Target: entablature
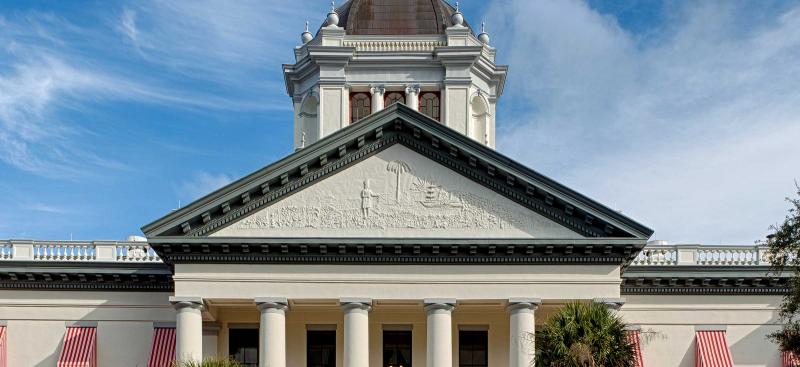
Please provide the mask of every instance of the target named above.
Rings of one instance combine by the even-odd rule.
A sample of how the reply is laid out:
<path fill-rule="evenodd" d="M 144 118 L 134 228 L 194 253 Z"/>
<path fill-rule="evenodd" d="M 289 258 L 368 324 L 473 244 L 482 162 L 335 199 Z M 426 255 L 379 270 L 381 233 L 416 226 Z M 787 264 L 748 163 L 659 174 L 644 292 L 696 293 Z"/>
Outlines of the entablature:
<path fill-rule="evenodd" d="M 631 266 L 624 270 L 622 275 L 621 294 L 640 295 L 784 295 L 788 293 L 790 288 L 791 275 L 784 272 L 773 272 L 769 266 L 738 266 L 734 265 L 720 266 L 684 265 L 666 266 Z"/>
<path fill-rule="evenodd" d="M 632 259 L 644 245 L 644 241 L 637 239 L 501 239 L 361 238 L 291 238 L 155 237 L 149 243 L 168 263 L 250 263 L 329 264 L 488 264 L 623 265 Z"/>

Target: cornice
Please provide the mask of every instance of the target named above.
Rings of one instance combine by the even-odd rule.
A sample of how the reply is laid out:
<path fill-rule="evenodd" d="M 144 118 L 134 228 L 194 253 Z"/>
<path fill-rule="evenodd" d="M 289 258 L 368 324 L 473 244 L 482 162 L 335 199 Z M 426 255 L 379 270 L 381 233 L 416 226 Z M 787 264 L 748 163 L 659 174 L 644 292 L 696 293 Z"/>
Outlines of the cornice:
<path fill-rule="evenodd" d="M 621 294 L 659 295 L 785 295 L 789 290 L 791 275 L 784 273 L 771 273 L 768 266 L 629 266 L 622 275 Z"/>
<path fill-rule="evenodd" d="M 151 245 L 169 263 L 259 263 L 390 264 L 566 264 L 618 265 L 625 262 L 644 245 L 641 241 L 628 239 L 506 239 L 502 240 L 435 238 L 243 238 L 208 237 L 189 238 L 181 237 L 155 238 Z"/>
<path fill-rule="evenodd" d="M 106 263 L 97 264 L 91 263 L 47 263 L 31 261 L 0 262 L 0 289 L 19 290 L 63 290 L 86 291 L 132 291 L 155 292 L 172 292 L 174 288 L 171 269 L 166 265 L 161 263 L 142 263 L 128 264 Z"/>

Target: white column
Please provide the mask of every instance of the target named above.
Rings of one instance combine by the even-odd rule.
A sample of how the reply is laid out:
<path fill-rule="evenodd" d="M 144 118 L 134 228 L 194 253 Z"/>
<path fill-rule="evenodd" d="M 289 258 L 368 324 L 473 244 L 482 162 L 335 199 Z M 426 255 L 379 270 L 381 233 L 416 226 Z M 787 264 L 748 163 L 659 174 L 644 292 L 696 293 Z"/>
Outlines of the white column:
<path fill-rule="evenodd" d="M 592 300 L 594 304 L 595 303 L 603 304 L 611 310 L 618 311 L 626 302 L 625 298 L 595 298 Z"/>
<path fill-rule="evenodd" d="M 287 298 L 265 297 L 255 298 L 255 302 L 260 313 L 259 346 L 259 367 L 286 367 L 286 330 L 285 313 L 288 308 L 288 302 Z"/>
<path fill-rule="evenodd" d="M 425 299 L 424 304 L 427 317 L 427 346 L 426 367 L 452 367 L 452 348 L 453 344 L 452 331 L 452 312 L 455 307 L 456 299 Z"/>
<path fill-rule="evenodd" d="M 371 86 L 370 90 L 371 94 L 371 112 L 374 113 L 379 111 L 384 108 L 384 101 L 385 87 L 382 85 L 374 85 L 376 86 Z"/>
<path fill-rule="evenodd" d="M 533 365 L 533 360 L 535 356 L 534 340 L 535 326 L 535 321 L 534 312 L 541 303 L 541 299 L 531 298 L 512 298 L 508 300 L 509 324 L 510 333 L 509 344 L 509 367 L 529 367 Z"/>
<path fill-rule="evenodd" d="M 369 311 L 371 310 L 372 300 L 365 298 L 341 298 L 340 302 L 344 315 L 344 344 L 343 367 L 369 367 Z"/>
<path fill-rule="evenodd" d="M 191 361 L 201 361 L 203 356 L 202 351 L 203 329 L 202 324 L 202 317 L 203 301 L 201 297 L 177 297 L 173 296 L 168 299 L 177 312 L 176 323 L 176 360 L 180 362 Z"/>
<path fill-rule="evenodd" d="M 414 110 L 418 110 L 419 106 L 419 98 L 420 88 L 418 84 L 410 84 L 412 85 L 407 85 L 405 91 L 405 95 L 406 105 Z"/>

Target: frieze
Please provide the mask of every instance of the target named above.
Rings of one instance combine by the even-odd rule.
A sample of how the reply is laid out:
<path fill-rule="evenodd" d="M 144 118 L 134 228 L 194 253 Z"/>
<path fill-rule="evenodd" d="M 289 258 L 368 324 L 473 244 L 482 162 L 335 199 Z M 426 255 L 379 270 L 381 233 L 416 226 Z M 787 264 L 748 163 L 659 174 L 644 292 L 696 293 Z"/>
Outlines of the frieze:
<path fill-rule="evenodd" d="M 399 145 L 389 148 L 328 179 L 246 217 L 214 234 L 216 236 L 254 236 L 258 235 L 285 236 L 319 232 L 325 235 L 380 235 L 385 233 L 414 235 L 460 237 L 492 234 L 507 237 L 529 237 L 576 238 L 581 236 L 495 193 L 469 181 L 403 146 Z"/>

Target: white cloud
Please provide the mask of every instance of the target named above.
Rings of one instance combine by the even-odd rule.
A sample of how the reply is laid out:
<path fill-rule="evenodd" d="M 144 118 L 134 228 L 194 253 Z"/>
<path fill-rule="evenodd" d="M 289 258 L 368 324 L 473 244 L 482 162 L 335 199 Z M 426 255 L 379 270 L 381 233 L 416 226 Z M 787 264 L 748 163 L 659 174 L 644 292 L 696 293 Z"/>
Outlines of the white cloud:
<path fill-rule="evenodd" d="M 164 13 L 140 13 L 133 9 L 123 9 L 119 20 L 115 22 L 116 28 L 130 42 L 122 44 L 116 34 L 107 32 L 102 25 L 95 28 L 81 28 L 56 15 L 31 11 L 15 17 L 0 19 L 0 160 L 23 171 L 46 177 L 64 179 L 91 179 L 94 173 L 106 168 L 128 169 L 125 165 L 113 159 L 104 157 L 81 138 L 93 132 L 66 117 L 66 112 L 78 112 L 88 115 L 107 102 L 127 102 L 152 104 L 197 111 L 236 111 L 261 112 L 279 109 L 288 109 L 290 105 L 276 88 L 268 89 L 268 82 L 257 85 L 259 79 L 252 60 L 244 63 L 249 74 L 240 73 L 242 59 L 235 54 L 244 55 L 249 47 L 259 47 L 258 54 L 279 57 L 267 47 L 269 40 L 251 43 L 261 31 L 268 35 L 268 26 L 251 22 L 239 24 L 250 37 L 237 43 L 235 34 L 230 34 L 237 24 L 234 16 L 224 17 L 229 23 L 215 25 L 227 30 L 214 48 L 203 41 L 211 40 L 211 35 L 200 35 L 202 29 L 215 27 L 211 22 L 212 9 L 184 30 L 181 15 L 170 11 L 173 6 L 190 13 L 198 3 L 185 4 L 153 2 L 154 7 L 165 8 Z M 183 77 L 162 70 L 162 61 L 177 59 L 187 66 Z M 152 51 L 158 60 L 127 60 L 126 49 L 132 43 L 140 56 Z M 187 65 L 203 65 L 208 59 L 215 60 L 216 71 L 212 72 L 205 66 L 199 71 Z M 218 53 L 217 45 L 237 44 L 236 52 Z M 140 23 L 170 25 L 166 27 L 149 28 L 146 33 L 139 30 Z M 176 54 L 186 51 L 185 55 L 170 59 L 163 49 Z M 224 16 L 226 5 L 219 2 L 216 9 Z M 278 80 L 280 75 L 277 67 L 271 74 Z M 247 14 L 239 5 L 229 7 Z M 221 85 L 216 82 L 224 79 L 227 84 Z"/>
<path fill-rule="evenodd" d="M 126 36 L 134 43 L 138 43 L 138 30 L 136 26 L 136 12 L 130 9 L 125 8 L 122 13 L 120 22 L 119 26 L 119 30 Z"/>
<path fill-rule="evenodd" d="M 203 171 L 199 171 L 194 173 L 191 179 L 179 183 L 177 187 L 178 195 L 183 204 L 187 204 L 208 194 L 209 194 L 233 181 L 232 177 L 225 174 L 215 174 Z"/>
<path fill-rule="evenodd" d="M 762 237 L 768 225 L 781 219 L 786 211 L 782 198 L 792 192 L 793 179 L 799 178 L 797 143 L 800 139 L 800 11 L 800 6 L 756 24 L 738 22 L 744 10 L 723 2 L 687 3 L 645 44 L 618 25 L 614 18 L 599 14 L 581 1 L 532 1 L 512 0 L 491 3 L 490 20 L 503 28 L 495 31 L 498 49 L 511 67 L 506 95 L 509 108 L 498 115 L 502 130 L 497 146 L 502 151 L 551 176 L 616 208 L 656 229 L 657 237 L 679 242 L 748 243 Z"/>

